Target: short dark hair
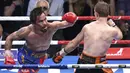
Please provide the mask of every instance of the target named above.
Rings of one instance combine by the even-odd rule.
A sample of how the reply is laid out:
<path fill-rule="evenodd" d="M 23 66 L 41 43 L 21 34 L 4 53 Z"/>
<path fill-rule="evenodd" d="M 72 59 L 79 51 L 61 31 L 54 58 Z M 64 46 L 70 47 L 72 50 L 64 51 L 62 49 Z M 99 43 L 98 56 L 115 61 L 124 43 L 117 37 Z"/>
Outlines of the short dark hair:
<path fill-rule="evenodd" d="M 37 15 L 38 16 L 39 16 L 47 10 L 47 8 L 45 7 L 38 7 L 36 8 L 35 8 L 31 11 L 30 16 L 30 21 L 32 24 L 36 24 Z"/>
<path fill-rule="evenodd" d="M 100 17 L 107 17 L 108 16 L 110 11 L 110 7 L 108 3 L 107 5 L 107 3 L 103 1 L 99 1 L 95 6 L 95 8 L 94 8 L 97 13 L 98 13 Z"/>

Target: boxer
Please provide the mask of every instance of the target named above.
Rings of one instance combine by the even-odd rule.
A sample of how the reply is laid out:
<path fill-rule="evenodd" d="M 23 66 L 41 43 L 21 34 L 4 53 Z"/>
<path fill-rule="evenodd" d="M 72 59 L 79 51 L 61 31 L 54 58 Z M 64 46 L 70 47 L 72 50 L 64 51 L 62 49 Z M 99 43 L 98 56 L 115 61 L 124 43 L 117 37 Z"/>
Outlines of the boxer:
<path fill-rule="evenodd" d="M 69 53 L 75 49 L 76 47 L 77 46 L 78 46 L 81 41 L 84 41 L 84 46 L 83 51 L 78 60 L 78 64 L 98 64 L 102 63 L 103 64 L 107 64 L 106 57 L 106 55 L 107 51 L 111 44 L 114 38 L 116 40 L 122 39 L 123 35 L 122 37 L 122 32 L 120 30 L 116 25 L 112 19 L 108 20 L 108 18 L 107 18 L 109 14 L 109 5 L 107 3 L 103 2 L 99 2 L 95 5 L 94 12 L 96 19 L 97 20 L 90 23 L 85 25 L 82 29 L 80 33 L 71 41 L 62 49 L 54 55 L 53 60 L 55 63 L 59 63 L 61 62 L 63 57 L 68 53 Z M 104 68 L 100 69 L 76 69 L 75 73 L 113 73 L 112 69 L 110 68 Z"/>
<path fill-rule="evenodd" d="M 30 16 L 30 20 L 31 24 L 27 26 L 23 27 L 9 35 L 6 39 L 5 46 L 5 50 L 4 54 L 5 58 L 5 64 L 15 64 L 14 58 L 13 58 L 11 50 L 13 40 L 17 40 L 25 38 L 26 42 L 23 46 L 22 48 L 18 49 L 18 62 L 21 64 L 42 64 L 47 57 L 46 49 L 47 51 L 48 47 L 49 49 L 50 43 L 55 32 L 59 29 L 61 29 L 73 26 L 76 21 L 78 18 L 75 13 L 71 12 L 69 12 L 63 15 L 62 20 L 64 21 L 55 21 L 51 22 L 51 23 L 47 21 L 46 15 L 45 13 L 47 9 L 48 8 L 42 7 L 36 7 L 38 8 L 34 8 L 31 12 Z M 38 71 L 38 69 L 19 69 L 19 72 L 17 73 L 37 73 Z"/>

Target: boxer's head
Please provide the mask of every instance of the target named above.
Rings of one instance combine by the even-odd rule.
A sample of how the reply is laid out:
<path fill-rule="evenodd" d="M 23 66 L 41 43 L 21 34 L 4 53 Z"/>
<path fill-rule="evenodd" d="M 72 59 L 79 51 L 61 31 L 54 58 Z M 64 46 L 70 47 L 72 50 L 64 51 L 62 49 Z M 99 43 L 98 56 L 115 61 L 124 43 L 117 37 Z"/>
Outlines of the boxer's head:
<path fill-rule="evenodd" d="M 31 12 L 30 17 L 30 22 L 33 24 L 38 26 L 42 28 L 46 26 L 47 22 L 45 11 L 48 10 L 44 7 L 36 7 L 38 8 L 34 8 Z"/>
<path fill-rule="evenodd" d="M 108 17 L 110 9 L 109 5 L 105 2 L 101 1 L 97 3 L 94 8 L 94 14 L 96 18 L 101 17 Z"/>

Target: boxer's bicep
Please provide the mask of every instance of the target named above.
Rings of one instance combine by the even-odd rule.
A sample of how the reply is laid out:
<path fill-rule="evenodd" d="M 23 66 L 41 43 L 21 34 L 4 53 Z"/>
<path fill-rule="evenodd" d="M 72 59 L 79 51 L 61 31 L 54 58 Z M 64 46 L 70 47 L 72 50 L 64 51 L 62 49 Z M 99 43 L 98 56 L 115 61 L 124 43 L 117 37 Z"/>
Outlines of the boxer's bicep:
<path fill-rule="evenodd" d="M 12 38 L 15 39 L 21 39 L 25 37 L 26 35 L 26 30 L 27 32 L 26 28 L 23 28 L 19 29 L 19 30 L 14 32 L 13 34 L 12 32 Z"/>

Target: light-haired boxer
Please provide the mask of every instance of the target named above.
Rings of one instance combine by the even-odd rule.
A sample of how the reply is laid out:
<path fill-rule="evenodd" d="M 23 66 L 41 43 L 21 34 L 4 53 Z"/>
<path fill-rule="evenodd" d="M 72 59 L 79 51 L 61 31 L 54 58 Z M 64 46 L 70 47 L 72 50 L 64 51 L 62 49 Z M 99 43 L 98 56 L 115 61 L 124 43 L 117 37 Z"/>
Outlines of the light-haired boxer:
<path fill-rule="evenodd" d="M 107 18 L 109 14 L 109 5 L 107 3 L 103 2 L 99 2 L 95 5 L 94 12 L 96 19 L 97 20 L 92 22 L 88 24 L 87 24 L 82 28 L 81 32 L 60 51 L 56 53 L 57 54 L 53 57 L 53 61 L 56 63 L 57 63 L 61 62 L 62 58 L 68 53 L 69 53 L 75 49 L 81 41 L 84 41 L 84 47 L 81 55 L 80 56 L 79 61 L 78 59 L 78 64 L 97 64 L 101 63 L 105 64 L 107 63 L 106 58 L 106 53 L 109 48 L 111 44 L 113 39 L 120 40 L 118 39 L 122 39 L 122 32 L 120 30 L 113 21 L 114 20 L 106 20 L 109 18 Z M 104 68 L 100 69 L 76 69 L 75 73 L 113 73 L 112 69 L 110 68 L 106 69 L 108 68 Z"/>
<path fill-rule="evenodd" d="M 13 40 L 16 40 L 24 38 L 26 41 L 26 42 L 22 48 L 18 49 L 18 62 L 21 64 L 42 64 L 46 58 L 47 57 L 46 54 L 46 50 L 49 48 L 50 44 L 51 41 L 54 33 L 59 29 L 61 29 L 73 26 L 77 19 L 76 13 L 75 15 L 73 12 L 69 12 L 64 15 L 63 15 L 62 19 L 65 21 L 54 21 L 50 23 L 47 20 L 45 12 L 47 9 L 44 7 L 36 7 L 38 8 L 34 8 L 31 12 L 30 16 L 30 20 L 31 24 L 27 26 L 21 28 L 17 31 L 16 31 L 9 35 L 6 39 L 5 46 L 5 50 L 4 54 L 5 58 L 5 64 L 15 64 L 15 62 L 12 56 L 12 54 L 11 49 Z M 28 73 L 37 73 L 38 71 L 38 69 L 19 69 L 19 73 L 25 73 L 26 70 L 27 72 Z"/>

